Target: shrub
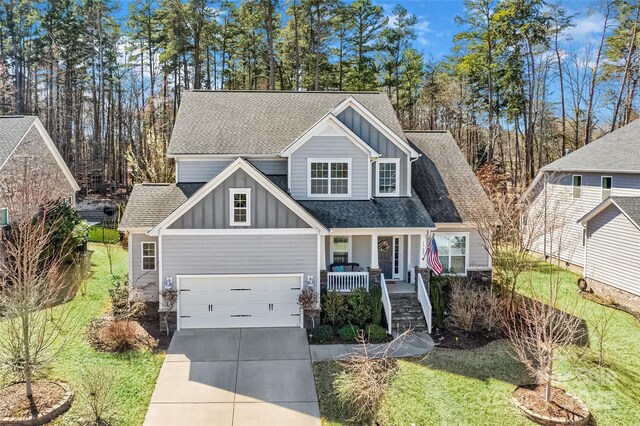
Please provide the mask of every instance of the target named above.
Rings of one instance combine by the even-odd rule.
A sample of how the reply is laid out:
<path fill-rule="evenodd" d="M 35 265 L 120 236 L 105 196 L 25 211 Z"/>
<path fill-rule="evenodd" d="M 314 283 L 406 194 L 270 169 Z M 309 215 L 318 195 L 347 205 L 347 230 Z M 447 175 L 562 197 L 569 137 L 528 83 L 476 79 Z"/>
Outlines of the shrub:
<path fill-rule="evenodd" d="M 347 315 L 347 320 L 350 324 L 354 324 L 362 326 L 368 322 L 371 318 L 372 312 L 372 307 L 369 293 L 363 288 L 358 288 L 350 293 L 347 299 L 347 303 L 349 307 Z"/>
<path fill-rule="evenodd" d="M 331 291 L 322 298 L 321 304 L 325 321 L 338 327 L 344 324 L 347 320 L 348 307 L 346 302 L 346 298 L 335 291 Z"/>
<path fill-rule="evenodd" d="M 338 334 L 340 338 L 343 342 L 356 342 L 361 335 L 361 330 L 357 327 L 353 325 L 349 324 L 342 327 L 338 330 Z"/>
<path fill-rule="evenodd" d="M 302 309 L 304 314 L 308 315 L 312 322 L 313 329 L 315 327 L 315 322 L 314 313 L 317 312 L 317 294 L 314 288 L 310 287 L 307 287 L 300 292 L 298 296 L 298 304 Z"/>
<path fill-rule="evenodd" d="M 467 280 L 456 280 L 451 282 L 451 290 L 449 307 L 450 313 L 448 319 L 450 325 L 467 333 L 476 331 L 495 332 L 502 323 L 504 312 L 502 301 L 493 289 Z"/>
<path fill-rule="evenodd" d="M 440 281 L 433 280 L 430 285 L 430 292 L 429 296 L 432 307 L 432 313 L 434 322 L 437 327 L 441 327 L 444 323 L 444 313 L 446 305 L 444 293 L 443 288 L 444 283 Z"/>
<path fill-rule="evenodd" d="M 384 342 L 387 338 L 387 330 L 380 326 L 375 324 L 371 324 L 366 327 L 365 331 L 369 342 L 373 343 L 377 343 Z"/>
<path fill-rule="evenodd" d="M 111 413 L 113 405 L 113 394 L 112 392 L 115 379 L 112 372 L 101 367 L 83 370 L 80 397 L 85 403 L 92 417 L 92 423 L 96 425 L 109 425 L 108 418 Z"/>
<path fill-rule="evenodd" d="M 334 335 L 334 331 L 332 326 L 326 324 L 320 325 L 313 329 L 312 334 L 312 339 L 311 339 L 313 343 L 325 343 L 333 339 Z"/>
<path fill-rule="evenodd" d="M 100 338 L 104 345 L 110 348 L 110 350 L 118 352 L 130 350 L 136 347 L 137 338 L 134 326 L 130 320 L 126 319 L 114 319 L 107 324 L 101 329 Z"/>
<path fill-rule="evenodd" d="M 126 279 L 120 280 L 115 280 L 111 288 L 109 288 L 109 295 L 111 300 L 112 306 L 113 316 L 124 316 L 128 315 L 129 309 L 129 292 L 128 283 Z"/>
<path fill-rule="evenodd" d="M 373 324 L 380 325 L 382 321 L 383 304 L 382 303 L 382 290 L 380 286 L 376 285 L 371 288 L 370 293 L 371 315 L 371 320 Z"/>
<path fill-rule="evenodd" d="M 66 261 L 70 261 L 73 257 L 75 250 L 87 242 L 87 236 L 82 227 L 79 227 L 84 221 L 74 208 L 66 203 L 61 201 L 55 201 L 47 211 L 46 217 L 44 217 L 44 223 L 47 228 L 53 230 L 51 241 L 46 250 L 42 254 L 43 261 L 49 258 L 52 253 L 63 253 Z M 39 217 L 34 220 L 40 220 Z"/>

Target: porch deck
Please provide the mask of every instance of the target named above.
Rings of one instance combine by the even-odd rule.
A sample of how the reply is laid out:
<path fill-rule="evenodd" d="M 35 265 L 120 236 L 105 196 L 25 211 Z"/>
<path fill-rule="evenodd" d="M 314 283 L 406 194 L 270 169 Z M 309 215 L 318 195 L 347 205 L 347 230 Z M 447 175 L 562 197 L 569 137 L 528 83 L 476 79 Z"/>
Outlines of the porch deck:
<path fill-rule="evenodd" d="M 414 284 L 408 283 L 405 281 L 386 281 L 388 292 L 391 294 L 399 294 L 416 293 L 416 287 Z"/>

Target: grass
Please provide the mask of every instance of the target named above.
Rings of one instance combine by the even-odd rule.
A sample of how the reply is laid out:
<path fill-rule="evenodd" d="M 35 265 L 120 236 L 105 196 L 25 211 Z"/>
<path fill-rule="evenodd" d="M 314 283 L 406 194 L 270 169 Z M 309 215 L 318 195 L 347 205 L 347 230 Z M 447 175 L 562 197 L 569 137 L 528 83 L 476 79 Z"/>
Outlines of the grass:
<path fill-rule="evenodd" d="M 399 373 L 388 392 L 378 420 L 381 425 L 437 424 L 478 425 L 513 425 L 532 424 L 510 402 L 511 393 L 517 385 L 529 381 L 523 366 L 511 356 L 506 341 L 497 341 L 479 349 L 462 351 L 437 348 L 424 358 L 399 361 Z M 584 319 L 589 332 L 590 344 L 593 348 L 574 365 L 564 364 L 561 373 L 562 382 L 556 384 L 582 399 L 589 407 L 597 425 L 640 424 L 640 411 L 637 406 L 640 398 L 640 324 L 633 316 L 620 311 L 613 311 L 612 326 L 605 344 L 607 368 L 599 367 L 594 343 L 597 339 L 593 331 L 592 323 L 612 309 L 581 298 L 576 291 L 576 275 L 563 269 L 560 273 L 562 278 L 561 306 L 572 306 L 578 297 L 583 307 L 578 315 Z M 323 425 L 350 425 L 348 414 L 335 398 L 331 384 L 334 374 L 340 370 L 340 365 L 334 361 L 314 365 Z M 548 267 L 542 262 L 522 277 L 522 292 L 526 294 L 544 294 Z"/>
<path fill-rule="evenodd" d="M 78 317 L 79 325 L 65 350 L 58 356 L 47 374 L 48 379 L 66 381 L 77 393 L 81 387 L 83 372 L 90 369 L 102 368 L 112 374 L 115 379 L 112 396 L 112 424 L 123 425 L 142 425 L 164 356 L 164 353 L 142 352 L 127 352 L 119 354 L 99 353 L 90 347 L 85 338 L 85 329 L 90 320 L 101 315 L 109 307 L 108 289 L 114 280 L 109 272 L 109 264 L 104 246 L 100 244 L 90 244 L 89 248 L 94 251 L 91 260 L 91 274 L 86 284 L 86 294 L 77 296 L 71 303 L 73 312 Z M 76 398 L 70 410 L 56 421 L 55 425 L 87 424 L 86 408 L 81 398 Z M 121 248 L 117 246 L 118 255 L 114 257 L 114 275 L 124 276 L 127 269 L 127 256 Z"/>
<path fill-rule="evenodd" d="M 90 227 L 89 234 L 89 241 L 94 242 L 117 242 L 120 237 L 118 229 L 103 228 L 99 225 L 95 225 Z"/>

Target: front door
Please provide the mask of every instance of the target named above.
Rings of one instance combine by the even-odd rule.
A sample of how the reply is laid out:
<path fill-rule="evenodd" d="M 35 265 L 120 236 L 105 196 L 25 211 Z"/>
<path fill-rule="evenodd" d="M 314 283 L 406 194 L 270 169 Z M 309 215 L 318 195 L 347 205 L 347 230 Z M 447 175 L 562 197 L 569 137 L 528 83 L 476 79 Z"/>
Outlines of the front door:
<path fill-rule="evenodd" d="M 378 237 L 378 259 L 379 265 L 386 280 L 390 280 L 393 278 L 394 254 L 393 237 Z"/>

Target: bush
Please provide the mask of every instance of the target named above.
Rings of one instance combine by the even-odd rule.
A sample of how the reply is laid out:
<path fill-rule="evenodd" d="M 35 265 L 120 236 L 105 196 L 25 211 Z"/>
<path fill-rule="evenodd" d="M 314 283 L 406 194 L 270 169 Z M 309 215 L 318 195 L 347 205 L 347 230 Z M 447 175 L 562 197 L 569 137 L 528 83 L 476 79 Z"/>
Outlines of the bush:
<path fill-rule="evenodd" d="M 371 324 L 366 327 L 365 331 L 369 342 L 372 343 L 377 343 L 384 342 L 387 338 L 387 330 L 380 326 L 375 324 Z"/>
<path fill-rule="evenodd" d="M 116 316 L 124 316 L 128 315 L 129 311 L 129 292 L 128 283 L 126 279 L 120 280 L 115 280 L 111 288 L 109 288 L 109 295 L 111 299 L 113 315 Z"/>
<path fill-rule="evenodd" d="M 353 325 L 349 324 L 342 327 L 338 330 L 338 334 L 340 338 L 343 342 L 356 342 L 360 338 L 362 330 Z"/>
<path fill-rule="evenodd" d="M 130 350 L 135 348 L 137 343 L 137 338 L 134 326 L 130 320 L 126 319 L 114 319 L 107 324 L 102 328 L 99 336 L 104 345 L 110 348 L 110 350 L 118 352 Z"/>
<path fill-rule="evenodd" d="M 444 323 L 444 313 L 446 305 L 444 292 L 443 290 L 444 282 L 435 280 L 430 283 L 430 292 L 429 296 L 432 307 L 432 313 L 434 322 L 437 327 L 441 327 Z"/>
<path fill-rule="evenodd" d="M 467 280 L 457 280 L 451 282 L 451 290 L 449 307 L 450 313 L 448 319 L 450 325 L 467 333 L 480 331 L 489 332 L 496 332 L 502 323 L 504 311 L 502 301 L 491 287 L 487 287 Z"/>
<path fill-rule="evenodd" d="M 380 286 L 376 285 L 371 288 L 370 293 L 371 315 L 371 320 L 373 324 L 380 325 L 382 321 L 383 304 L 382 303 L 382 290 Z"/>
<path fill-rule="evenodd" d="M 347 299 L 347 303 L 349 307 L 347 314 L 347 321 L 351 324 L 355 324 L 363 327 L 371 318 L 372 314 L 372 307 L 369 293 L 363 288 L 358 288 L 350 293 Z"/>
<path fill-rule="evenodd" d="M 341 295 L 335 291 L 331 291 L 322 298 L 321 305 L 324 316 L 324 320 L 330 324 L 332 324 L 338 328 L 347 322 L 348 307 L 346 301 L 346 297 Z"/>
<path fill-rule="evenodd" d="M 311 339 L 313 343 L 325 343 L 333 339 L 334 335 L 334 331 L 332 326 L 325 324 L 324 325 L 320 325 L 316 327 L 316 328 L 312 330 L 312 337 Z"/>
<path fill-rule="evenodd" d="M 103 367 L 97 367 L 84 370 L 82 376 L 80 397 L 85 403 L 92 417 L 92 424 L 99 425 L 109 425 L 108 419 L 109 415 L 112 414 L 113 404 L 113 386 L 115 382 L 115 378 L 112 371 L 107 370 Z"/>
<path fill-rule="evenodd" d="M 43 260 L 49 258 L 52 253 L 64 253 L 66 260 L 71 260 L 76 249 L 87 242 L 87 237 L 86 230 L 81 225 L 84 221 L 74 208 L 66 203 L 61 201 L 56 201 L 48 211 L 44 221 L 46 227 L 53 230 L 53 234 L 51 238 L 51 242 L 46 250 L 42 254 Z M 40 220 L 39 217 L 34 220 Z"/>

